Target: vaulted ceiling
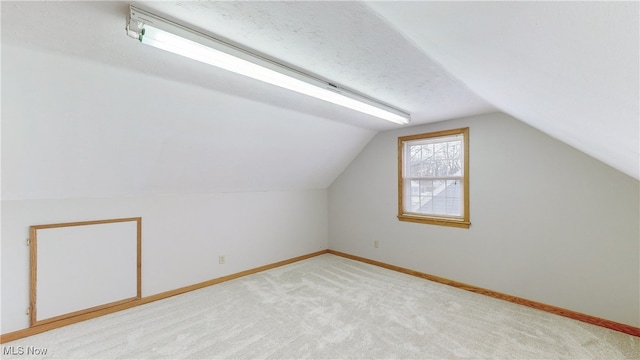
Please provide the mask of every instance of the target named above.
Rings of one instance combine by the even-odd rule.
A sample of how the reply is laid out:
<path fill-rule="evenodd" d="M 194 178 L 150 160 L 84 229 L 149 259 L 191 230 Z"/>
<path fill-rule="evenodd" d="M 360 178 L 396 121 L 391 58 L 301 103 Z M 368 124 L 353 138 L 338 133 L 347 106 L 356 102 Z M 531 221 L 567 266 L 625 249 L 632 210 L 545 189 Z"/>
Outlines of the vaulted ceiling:
<path fill-rule="evenodd" d="M 133 195 L 163 193 L 278 190 L 327 188 L 375 133 L 400 126 L 204 65 L 136 42 L 124 34 L 129 2 L 2 2 L 2 195 L 6 199 Z M 638 3 L 466 2 L 142 2 L 135 2 L 139 7 L 225 39 L 411 112 L 413 125 L 497 111 L 504 111 L 638 179 L 639 173 Z"/>
<path fill-rule="evenodd" d="M 367 4 L 456 78 L 495 107 L 638 179 L 640 175 L 640 28 L 640 2 L 589 1 L 567 2 L 371 2 Z"/>

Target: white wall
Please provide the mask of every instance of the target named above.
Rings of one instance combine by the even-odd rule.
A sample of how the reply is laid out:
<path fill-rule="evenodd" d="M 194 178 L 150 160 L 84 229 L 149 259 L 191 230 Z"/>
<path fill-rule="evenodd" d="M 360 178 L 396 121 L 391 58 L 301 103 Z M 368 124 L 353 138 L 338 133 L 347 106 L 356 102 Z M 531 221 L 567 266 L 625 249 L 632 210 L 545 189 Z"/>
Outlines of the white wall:
<path fill-rule="evenodd" d="M 321 250 L 327 247 L 327 187 L 373 135 L 372 131 L 183 83 L 108 65 L 73 55 L 2 42 L 2 165 L 1 314 L 0 333 L 27 328 L 29 252 L 25 243 L 30 225 L 139 216 L 143 217 L 143 296 L 150 295 Z M 218 255 L 226 255 L 227 265 L 218 265 Z M 129 43 L 121 27 L 113 30 Z"/>
<path fill-rule="evenodd" d="M 2 201 L 2 290 L 2 312 L 1 334 L 29 327 L 28 316 L 24 313 L 29 304 L 29 249 L 26 245 L 30 225 L 123 217 L 141 216 L 143 220 L 142 295 L 147 296 L 321 250 L 327 249 L 327 190 L 280 192 L 256 192 L 159 196 L 149 197 Z M 218 264 L 218 255 L 226 256 L 226 265 Z"/>
<path fill-rule="evenodd" d="M 639 182 L 632 178 L 504 114 L 490 114 L 379 133 L 329 188 L 329 248 L 513 295 L 636 326 L 640 325 L 640 267 Z M 470 196 L 471 228 L 465 229 L 397 221 L 397 136 L 407 135 L 470 126 Z M 380 240 L 379 248 L 374 248 L 373 240 Z"/>

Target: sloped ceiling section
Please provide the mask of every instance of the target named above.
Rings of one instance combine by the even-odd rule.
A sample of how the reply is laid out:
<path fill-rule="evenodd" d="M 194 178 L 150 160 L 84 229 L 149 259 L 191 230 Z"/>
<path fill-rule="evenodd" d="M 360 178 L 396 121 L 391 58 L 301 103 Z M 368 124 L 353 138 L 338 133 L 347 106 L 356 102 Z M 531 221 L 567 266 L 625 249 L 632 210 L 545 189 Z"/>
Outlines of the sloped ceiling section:
<path fill-rule="evenodd" d="M 371 131 L 224 94 L 106 66 L 101 64 L 34 50 L 9 46 L 3 48 L 3 66 L 13 71 L 3 71 L 2 156 L 2 177 L 3 199 L 28 199 L 82 197 L 101 197 L 183 193 L 203 193 L 237 191 L 258 191 L 326 188 L 373 135 Z"/>
<path fill-rule="evenodd" d="M 637 179 L 640 174 L 640 96 L 639 87 L 640 41 L 639 36 L 640 2 L 428 2 L 373 2 L 366 3 L 425 52 L 476 93 L 502 110 Z"/>
<path fill-rule="evenodd" d="M 143 8 L 194 28 L 209 33 L 305 71 L 394 105 L 412 113 L 412 125 L 496 111 L 495 107 L 480 98 L 436 63 L 363 3 L 356 1 L 239 1 L 202 1 L 172 2 L 145 1 L 136 3 Z M 398 126 L 374 118 L 356 122 L 351 115 L 346 121 L 357 126 L 379 130 L 393 129 Z"/>
<path fill-rule="evenodd" d="M 123 2 L 2 2 L 2 200 L 236 191 L 260 191 L 327 188 L 377 131 L 399 126 L 375 118 L 230 73 L 141 44 L 124 35 L 129 3 Z M 495 107 L 481 99 L 418 49 L 362 2 L 141 2 L 139 6 L 274 57 L 302 69 L 393 104 L 412 113 L 415 124 L 495 111 Z"/>

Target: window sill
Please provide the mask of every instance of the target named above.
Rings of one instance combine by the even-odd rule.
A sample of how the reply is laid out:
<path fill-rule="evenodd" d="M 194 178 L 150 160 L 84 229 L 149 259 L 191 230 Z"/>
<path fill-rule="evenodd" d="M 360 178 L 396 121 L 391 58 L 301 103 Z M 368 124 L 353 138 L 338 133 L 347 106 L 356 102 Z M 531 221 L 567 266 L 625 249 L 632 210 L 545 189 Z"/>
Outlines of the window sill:
<path fill-rule="evenodd" d="M 471 223 L 467 221 L 450 219 L 442 218 L 426 217 L 404 214 L 402 214 L 397 216 L 400 221 L 429 224 L 436 225 L 453 227 L 464 228 L 470 228 Z"/>

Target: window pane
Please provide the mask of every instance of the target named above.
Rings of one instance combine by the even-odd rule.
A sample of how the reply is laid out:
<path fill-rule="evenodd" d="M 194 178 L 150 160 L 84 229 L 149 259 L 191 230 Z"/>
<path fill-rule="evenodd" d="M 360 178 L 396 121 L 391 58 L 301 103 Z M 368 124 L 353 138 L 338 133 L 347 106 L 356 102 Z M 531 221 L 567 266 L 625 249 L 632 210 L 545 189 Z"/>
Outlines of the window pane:
<path fill-rule="evenodd" d="M 414 213 L 422 213 L 435 215 L 454 216 L 462 216 L 461 180 L 410 180 L 410 209 L 404 209 Z"/>
<path fill-rule="evenodd" d="M 409 158 L 407 175 L 412 178 L 421 177 L 433 177 L 462 176 L 463 166 L 462 159 L 463 147 L 463 143 L 461 139 L 455 139 L 443 142 L 424 144 L 408 144 L 408 150 Z"/>

